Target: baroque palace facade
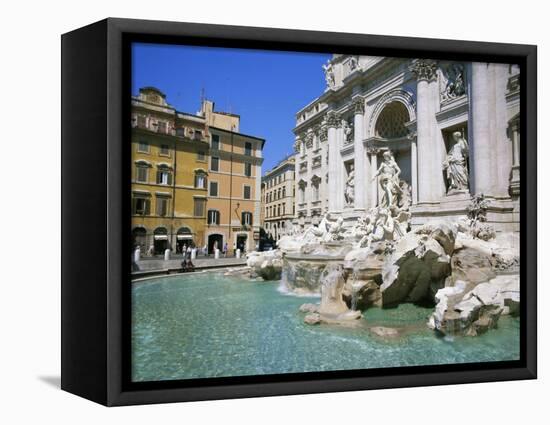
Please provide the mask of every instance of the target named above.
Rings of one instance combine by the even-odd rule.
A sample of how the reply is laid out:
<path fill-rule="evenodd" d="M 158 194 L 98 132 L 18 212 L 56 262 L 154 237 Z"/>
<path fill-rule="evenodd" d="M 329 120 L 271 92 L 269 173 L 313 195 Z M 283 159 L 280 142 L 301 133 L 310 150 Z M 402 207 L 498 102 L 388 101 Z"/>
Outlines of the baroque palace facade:
<path fill-rule="evenodd" d="M 275 240 L 279 240 L 283 236 L 291 233 L 295 211 L 295 156 L 291 155 L 281 161 L 275 166 L 271 170 L 267 171 L 262 179 L 262 207 L 263 227 L 266 233 Z"/>
<path fill-rule="evenodd" d="M 153 87 L 140 88 L 139 95 L 132 98 L 132 231 L 134 246 L 139 245 L 143 254 L 162 254 L 168 248 L 180 253 L 184 246 L 208 247 L 211 253 L 215 246 L 221 250 L 226 242 L 230 248 L 240 245 L 243 249 L 252 249 L 259 238 L 260 212 L 260 191 L 263 139 L 239 133 L 240 119 L 238 115 L 214 111 L 214 104 L 206 99 L 202 102 L 200 111 L 196 114 L 180 112 L 166 102 L 166 96 L 159 90 Z"/>
<path fill-rule="evenodd" d="M 326 212 L 341 214 L 347 222 L 353 220 L 362 212 L 383 202 L 384 190 L 377 176 L 385 157 L 390 162 L 392 155 L 400 170 L 401 190 L 408 191 L 411 202 L 411 226 L 417 226 L 436 218 L 455 218 L 465 216 L 473 194 L 483 194 L 488 200 L 487 220 L 498 231 L 519 230 L 519 68 L 514 65 L 502 64 L 447 62 L 429 60 L 341 55 L 335 54 L 324 67 L 327 86 L 325 91 L 296 114 L 295 140 L 296 162 L 296 216 L 293 223 L 300 228 L 318 224 Z"/>

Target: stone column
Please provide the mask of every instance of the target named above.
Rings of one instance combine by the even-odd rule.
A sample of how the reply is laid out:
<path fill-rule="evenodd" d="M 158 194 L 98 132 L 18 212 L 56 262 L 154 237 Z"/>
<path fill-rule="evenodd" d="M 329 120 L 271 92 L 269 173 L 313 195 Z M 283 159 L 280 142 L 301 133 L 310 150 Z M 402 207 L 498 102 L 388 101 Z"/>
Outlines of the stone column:
<path fill-rule="evenodd" d="M 507 197 L 509 192 L 510 175 L 513 164 L 513 150 L 507 133 L 508 127 L 506 94 L 508 81 L 508 71 L 509 65 L 505 64 L 491 64 L 494 75 L 493 81 L 495 93 L 495 105 L 491 112 L 496 116 L 495 123 L 495 134 L 493 139 L 495 146 L 497 160 L 492 163 L 495 170 L 496 180 L 495 195 L 502 197 Z"/>
<path fill-rule="evenodd" d="M 327 142 L 328 140 L 328 129 L 326 123 L 323 123 L 320 128 L 319 132 L 319 136 L 321 144 L 321 168 L 320 197 L 321 201 L 322 215 L 327 207 L 328 195 L 329 194 L 327 185 L 326 176 L 328 172 L 328 163 L 326 159 L 327 158 L 328 150 Z"/>
<path fill-rule="evenodd" d="M 437 67 L 434 61 L 422 59 L 417 59 L 411 64 L 409 69 L 417 79 L 417 156 L 418 160 L 417 167 L 417 181 L 418 203 L 439 201 L 444 196 L 444 189 L 442 173 L 442 165 L 435 132 L 436 127 L 435 118 L 435 109 L 433 91 L 437 89 Z"/>
<path fill-rule="evenodd" d="M 363 141 L 363 126 L 365 106 L 364 99 L 359 96 L 353 99 L 354 115 L 354 151 L 355 195 L 354 208 L 360 210 L 364 210 L 366 206 L 366 184 L 367 180 L 366 173 L 366 153 Z"/>
<path fill-rule="evenodd" d="M 339 155 L 338 148 L 338 141 L 337 128 L 341 126 L 340 116 L 332 110 L 327 115 L 326 122 L 327 120 L 328 134 L 328 154 L 329 158 L 328 169 L 328 211 L 331 212 L 337 211 L 338 202 L 337 195 L 339 191 L 338 182 L 338 159 Z"/>
<path fill-rule="evenodd" d="M 370 182 L 370 204 L 371 208 L 378 206 L 378 178 L 373 179 L 373 177 L 376 172 L 378 168 L 377 159 L 378 150 L 375 148 L 370 148 L 368 151 L 370 157 L 371 173 L 368 179 Z"/>
<path fill-rule="evenodd" d="M 343 160 L 342 159 L 340 151 L 344 144 L 345 135 L 344 134 L 344 130 L 340 121 L 340 126 L 336 129 L 337 135 L 337 147 L 335 157 L 336 155 L 337 184 L 337 191 L 328 195 L 336 197 L 336 211 L 343 211 L 345 204 L 345 200 L 344 196 L 346 176 L 346 172 Z"/>
<path fill-rule="evenodd" d="M 417 165 L 418 161 L 417 146 L 417 137 L 416 133 L 408 135 L 411 142 L 411 174 L 412 204 L 417 204 L 418 200 L 418 170 Z"/>
<path fill-rule="evenodd" d="M 470 120 L 472 131 L 472 140 L 470 141 L 470 156 L 472 164 L 472 170 L 471 187 L 473 187 L 472 194 L 476 194 L 483 193 L 488 195 L 492 193 L 492 157 L 495 153 L 491 148 L 489 106 L 488 97 L 489 93 L 488 80 L 488 63 L 472 63 L 472 82 L 470 92 Z"/>

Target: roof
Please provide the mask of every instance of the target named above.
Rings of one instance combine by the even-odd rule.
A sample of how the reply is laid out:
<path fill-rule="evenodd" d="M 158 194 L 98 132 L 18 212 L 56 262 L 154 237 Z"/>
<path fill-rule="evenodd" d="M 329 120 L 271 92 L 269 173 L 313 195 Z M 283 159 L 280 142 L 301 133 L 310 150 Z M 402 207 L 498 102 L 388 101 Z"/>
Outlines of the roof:
<path fill-rule="evenodd" d="M 265 144 L 265 139 L 259 137 L 248 135 L 243 133 L 235 132 L 217 127 L 210 126 L 209 128 L 214 130 L 223 132 L 240 136 L 257 140 L 262 142 L 262 150 Z"/>

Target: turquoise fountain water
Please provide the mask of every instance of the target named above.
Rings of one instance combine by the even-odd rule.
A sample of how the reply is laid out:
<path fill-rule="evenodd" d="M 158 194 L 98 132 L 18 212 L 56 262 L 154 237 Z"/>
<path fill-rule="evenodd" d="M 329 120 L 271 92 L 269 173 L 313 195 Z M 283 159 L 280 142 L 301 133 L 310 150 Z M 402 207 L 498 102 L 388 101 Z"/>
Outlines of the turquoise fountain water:
<path fill-rule="evenodd" d="M 134 381 L 146 381 L 320 371 L 509 360 L 519 359 L 519 320 L 509 317 L 501 318 L 498 328 L 478 337 L 439 338 L 424 325 L 432 309 L 403 305 L 393 309 L 372 308 L 365 312 L 359 326 L 352 328 L 336 326 L 309 326 L 303 323 L 303 314 L 298 311 L 300 305 L 307 302 L 318 302 L 319 298 L 288 296 L 279 290 L 279 282 L 254 282 L 241 277 L 231 277 L 216 273 L 202 273 L 137 282 L 133 284 L 132 340 Z M 369 332 L 369 326 L 386 326 L 400 329 L 402 335 L 395 339 L 382 339 Z"/>

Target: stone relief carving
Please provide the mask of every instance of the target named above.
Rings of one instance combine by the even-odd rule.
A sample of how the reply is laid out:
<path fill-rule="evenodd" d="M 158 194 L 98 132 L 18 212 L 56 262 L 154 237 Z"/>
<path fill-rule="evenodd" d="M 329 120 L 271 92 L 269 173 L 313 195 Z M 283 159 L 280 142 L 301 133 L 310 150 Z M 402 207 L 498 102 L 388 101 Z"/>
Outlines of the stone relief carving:
<path fill-rule="evenodd" d="M 442 103 L 449 101 L 462 96 L 466 94 L 466 90 L 464 70 L 464 65 L 457 63 L 453 63 L 442 69 L 442 88 L 440 92 L 440 99 Z"/>
<path fill-rule="evenodd" d="M 326 125 L 324 124 L 320 126 L 319 133 L 319 137 L 321 142 L 324 142 L 328 140 L 328 129 Z"/>
<path fill-rule="evenodd" d="M 437 64 L 435 61 L 427 59 L 416 59 L 410 64 L 409 69 L 418 80 L 423 80 L 432 81 L 437 78 Z"/>
<path fill-rule="evenodd" d="M 313 142 L 314 136 L 313 130 L 309 129 L 306 134 L 305 139 L 306 145 L 309 149 L 310 148 L 313 146 Z"/>
<path fill-rule="evenodd" d="M 469 148 L 468 143 L 459 130 L 451 134 L 454 142 L 448 153 L 446 159 L 443 163 L 443 169 L 445 173 L 448 185 L 447 193 L 449 194 L 468 191 L 469 178 L 467 164 L 467 160 L 469 153 Z"/>

